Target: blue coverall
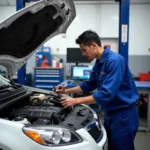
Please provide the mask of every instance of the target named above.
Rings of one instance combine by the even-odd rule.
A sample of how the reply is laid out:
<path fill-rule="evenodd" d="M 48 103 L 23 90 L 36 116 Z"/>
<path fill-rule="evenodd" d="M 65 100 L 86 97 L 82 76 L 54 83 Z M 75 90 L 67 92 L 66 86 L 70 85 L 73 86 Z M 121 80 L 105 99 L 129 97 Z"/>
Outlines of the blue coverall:
<path fill-rule="evenodd" d="M 139 121 L 138 112 L 136 107 L 135 104 L 138 99 L 138 93 L 133 79 L 128 67 L 127 63 L 124 58 L 120 55 L 112 51 L 107 47 L 105 47 L 104 51 L 100 59 L 96 61 L 91 74 L 89 80 L 86 81 L 80 84 L 80 86 L 84 93 L 87 93 L 97 88 L 99 90 L 93 94 L 92 95 L 96 102 L 100 104 L 104 110 L 105 114 L 104 119 L 104 126 L 107 132 L 109 148 L 109 150 L 134 150 L 134 140 L 136 133 L 138 129 Z"/>

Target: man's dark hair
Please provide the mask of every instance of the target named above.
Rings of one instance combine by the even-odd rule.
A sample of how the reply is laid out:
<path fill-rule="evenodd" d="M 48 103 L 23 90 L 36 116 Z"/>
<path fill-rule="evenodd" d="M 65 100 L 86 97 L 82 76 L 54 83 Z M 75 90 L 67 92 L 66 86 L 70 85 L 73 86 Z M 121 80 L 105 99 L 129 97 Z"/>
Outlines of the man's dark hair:
<path fill-rule="evenodd" d="M 91 42 L 95 42 L 98 46 L 101 46 L 101 42 L 100 38 L 97 33 L 90 30 L 88 30 L 84 32 L 76 39 L 76 44 L 80 44 L 83 43 L 85 45 L 89 46 L 93 43 Z"/>

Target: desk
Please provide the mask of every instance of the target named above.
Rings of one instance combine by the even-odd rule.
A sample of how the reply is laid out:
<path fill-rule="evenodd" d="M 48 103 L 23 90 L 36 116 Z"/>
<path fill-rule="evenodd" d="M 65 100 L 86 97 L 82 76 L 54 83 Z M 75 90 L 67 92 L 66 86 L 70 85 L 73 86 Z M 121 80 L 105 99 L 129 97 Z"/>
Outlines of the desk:
<path fill-rule="evenodd" d="M 75 80 L 66 80 L 61 83 L 59 84 L 67 86 L 68 88 L 72 88 L 73 87 L 78 86 L 78 84 L 73 84 L 73 81 Z"/>
<path fill-rule="evenodd" d="M 149 96 L 148 105 L 147 120 L 147 127 L 139 127 L 139 131 L 145 131 L 150 132 L 150 82 L 146 81 L 135 81 L 136 86 L 138 90 L 139 95 L 141 93 L 147 93 Z M 65 80 L 65 81 L 61 83 L 61 85 L 65 85 L 70 88 L 73 87 L 77 86 L 77 84 L 72 84 L 73 80 Z"/>
<path fill-rule="evenodd" d="M 148 105 L 147 120 L 147 127 L 139 127 L 139 131 L 145 131 L 150 132 L 150 82 L 146 81 L 135 81 L 136 86 L 138 90 L 139 95 L 141 93 L 147 93 L 149 97 L 148 101 Z"/>

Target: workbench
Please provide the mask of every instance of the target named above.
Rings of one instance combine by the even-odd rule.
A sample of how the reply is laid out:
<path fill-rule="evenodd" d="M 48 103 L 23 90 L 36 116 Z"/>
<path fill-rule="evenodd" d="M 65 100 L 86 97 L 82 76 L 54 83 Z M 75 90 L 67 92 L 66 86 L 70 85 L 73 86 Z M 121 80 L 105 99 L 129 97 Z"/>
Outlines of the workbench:
<path fill-rule="evenodd" d="M 141 93 L 147 93 L 148 95 L 148 105 L 147 120 L 147 127 L 139 127 L 139 131 L 143 131 L 150 132 L 150 82 L 148 81 L 135 81 L 136 86 L 138 90 L 139 95 Z"/>

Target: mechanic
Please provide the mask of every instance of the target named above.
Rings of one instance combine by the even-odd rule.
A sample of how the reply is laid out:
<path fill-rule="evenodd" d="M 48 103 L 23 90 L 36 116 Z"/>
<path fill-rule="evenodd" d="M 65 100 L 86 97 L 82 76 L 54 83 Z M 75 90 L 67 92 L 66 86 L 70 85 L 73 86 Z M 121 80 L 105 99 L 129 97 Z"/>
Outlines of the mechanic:
<path fill-rule="evenodd" d="M 76 39 L 76 43 L 79 44 L 83 56 L 87 57 L 90 60 L 96 59 L 92 72 L 90 76 L 89 80 L 85 81 L 78 86 L 73 88 L 66 88 L 66 86 L 58 85 L 56 88 L 56 92 L 68 94 L 71 93 L 77 93 L 81 92 L 88 93 L 96 89 L 97 87 L 97 91 L 90 96 L 75 98 L 70 98 L 62 97 L 61 102 L 64 108 L 76 105 L 77 104 L 92 104 L 96 103 L 100 104 L 104 111 L 104 126 L 107 132 L 109 148 L 109 150 L 135 150 L 134 144 L 134 140 L 136 133 L 138 129 L 139 120 L 138 116 L 138 112 L 135 104 L 138 99 L 138 93 L 133 79 L 128 67 L 126 60 L 120 55 L 112 51 L 108 47 L 102 48 L 100 37 L 94 31 L 88 30 L 83 33 Z"/>

